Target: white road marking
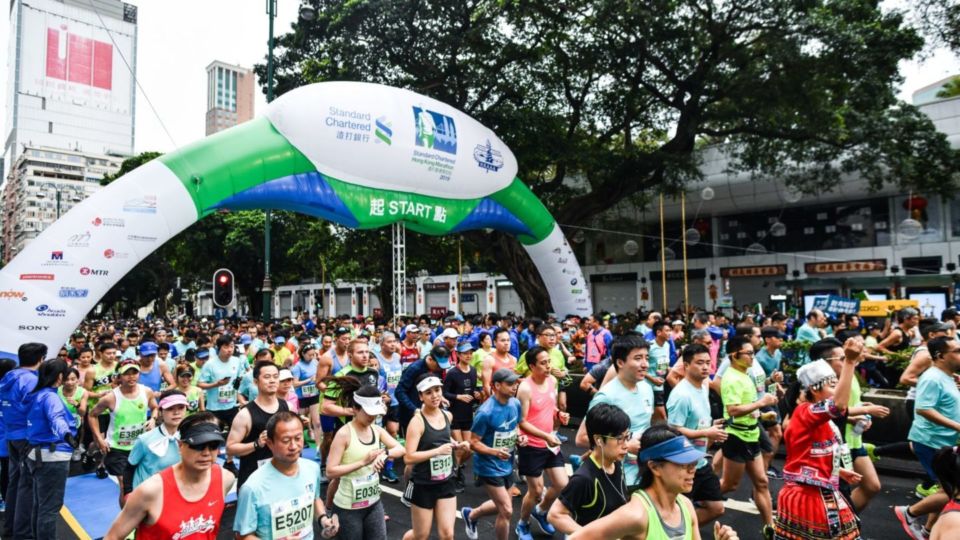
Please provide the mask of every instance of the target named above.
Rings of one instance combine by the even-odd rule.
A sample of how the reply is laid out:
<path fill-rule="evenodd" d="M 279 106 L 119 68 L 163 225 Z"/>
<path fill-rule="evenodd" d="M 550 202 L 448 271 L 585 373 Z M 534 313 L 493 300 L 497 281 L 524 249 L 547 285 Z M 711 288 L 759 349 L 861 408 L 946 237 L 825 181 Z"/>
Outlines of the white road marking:
<path fill-rule="evenodd" d="M 725 508 L 741 512 L 755 515 L 759 515 L 759 512 L 754 503 L 747 501 L 741 501 L 733 499 L 727 499 L 724 503 Z"/>

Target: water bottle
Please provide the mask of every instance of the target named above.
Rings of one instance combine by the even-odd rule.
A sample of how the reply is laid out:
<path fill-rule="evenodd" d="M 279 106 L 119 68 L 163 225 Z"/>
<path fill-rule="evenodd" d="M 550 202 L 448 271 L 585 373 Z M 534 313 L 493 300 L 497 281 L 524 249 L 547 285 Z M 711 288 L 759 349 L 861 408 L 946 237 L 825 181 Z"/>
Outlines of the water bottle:
<path fill-rule="evenodd" d="M 853 426 L 852 432 L 857 435 L 862 435 L 866 429 L 871 420 L 871 415 L 865 415 Z"/>

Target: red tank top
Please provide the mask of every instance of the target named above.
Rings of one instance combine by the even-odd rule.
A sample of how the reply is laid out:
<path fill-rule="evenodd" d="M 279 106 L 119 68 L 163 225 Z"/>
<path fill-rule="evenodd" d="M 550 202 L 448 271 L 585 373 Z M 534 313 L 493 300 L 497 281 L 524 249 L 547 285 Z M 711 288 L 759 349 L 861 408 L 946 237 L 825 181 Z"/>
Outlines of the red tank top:
<path fill-rule="evenodd" d="M 542 431 L 550 434 L 555 430 L 553 421 L 557 411 L 557 405 L 556 378 L 547 375 L 545 382 L 547 386 L 546 390 L 540 390 L 531 378 L 524 379 L 520 386 L 526 385 L 530 391 L 530 402 L 527 414 L 526 420 Z M 528 446 L 538 448 L 547 448 L 546 441 L 534 435 L 528 433 Z"/>
<path fill-rule="evenodd" d="M 224 507 L 221 471 L 220 465 L 214 465 L 211 469 L 211 477 L 208 490 L 200 500 L 192 502 L 185 500 L 179 491 L 172 467 L 168 467 L 159 473 L 163 484 L 163 507 L 158 520 L 154 525 L 139 525 L 137 532 L 137 540 L 216 540 Z"/>
<path fill-rule="evenodd" d="M 960 511 L 960 502 L 955 499 L 952 499 L 945 505 L 940 514 L 951 512 L 956 512 Z"/>

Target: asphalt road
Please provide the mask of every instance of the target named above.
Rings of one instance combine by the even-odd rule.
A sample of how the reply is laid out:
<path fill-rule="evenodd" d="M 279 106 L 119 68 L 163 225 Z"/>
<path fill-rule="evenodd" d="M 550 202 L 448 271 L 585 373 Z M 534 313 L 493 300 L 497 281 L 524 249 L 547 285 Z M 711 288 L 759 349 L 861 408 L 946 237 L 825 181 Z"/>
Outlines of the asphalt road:
<path fill-rule="evenodd" d="M 918 479 L 901 476 L 881 475 L 882 490 L 861 516 L 862 522 L 861 527 L 864 540 L 891 540 L 907 538 L 895 517 L 892 509 L 894 505 L 908 504 L 916 500 L 912 493 Z M 750 486 L 746 476 L 738 490 L 728 495 L 726 514 L 720 519 L 721 523 L 731 525 L 743 540 L 760 539 L 758 514 L 750 499 Z M 399 502 L 401 484 L 383 484 L 383 501 L 386 513 L 389 517 L 387 524 L 388 538 L 399 540 L 411 526 L 410 511 Z M 472 474 L 467 470 L 467 490 L 458 496 L 458 506 L 477 506 L 486 500 L 485 490 L 473 486 Z M 219 538 L 226 540 L 234 538 L 231 526 L 234 518 L 234 507 L 230 506 L 224 513 Z M 480 538 L 493 539 L 493 518 L 485 518 L 479 524 Z M 571 440 L 563 445 L 564 454 L 579 453 L 572 445 L 574 433 L 568 429 L 563 431 Z M 105 512 L 116 512 L 116 501 L 101 501 L 91 500 L 89 504 L 103 504 Z M 455 530 L 455 538 L 459 540 L 467 538 L 461 521 L 458 515 Z M 69 528 L 61 523 L 61 538 L 78 538 Z M 516 523 L 521 497 L 514 498 L 514 518 L 511 525 L 511 532 Z M 770 483 L 774 501 L 782 482 L 774 479 Z M 701 529 L 702 536 L 705 540 L 712 538 L 712 524 Z M 775 465 L 779 467 L 783 464 L 778 460 Z"/>

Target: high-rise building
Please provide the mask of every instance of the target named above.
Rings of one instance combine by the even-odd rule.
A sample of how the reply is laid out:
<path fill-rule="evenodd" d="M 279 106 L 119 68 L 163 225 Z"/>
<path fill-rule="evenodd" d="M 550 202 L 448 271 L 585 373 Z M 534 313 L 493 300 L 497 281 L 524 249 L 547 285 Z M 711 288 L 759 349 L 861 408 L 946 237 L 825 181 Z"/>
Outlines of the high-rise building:
<path fill-rule="evenodd" d="M 137 28 L 137 7 L 119 0 L 11 0 L 9 12 L 10 24 L 6 125 L 3 153 L 5 168 L 4 175 L 15 166 L 23 146 L 56 148 L 103 155 L 132 155 L 134 147 L 135 84 Z"/>
<path fill-rule="evenodd" d="M 16 163 L 12 167 L 0 197 L 0 210 L 2 214 L 2 227 L 0 237 L 2 241 L 4 262 L 9 262 L 24 246 L 58 218 L 58 214 L 64 214 L 76 204 L 100 189 L 100 180 L 107 174 L 118 173 L 123 161 L 122 157 L 27 145 L 21 147 Z M 91 227 L 110 224 L 92 223 Z M 83 236 L 84 231 L 77 231 L 77 235 Z"/>
<path fill-rule="evenodd" d="M 250 69 L 218 61 L 214 61 L 206 67 L 208 78 L 206 124 L 206 135 L 210 135 L 254 118 L 254 74 Z"/>

